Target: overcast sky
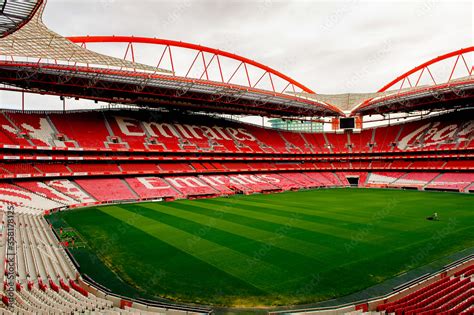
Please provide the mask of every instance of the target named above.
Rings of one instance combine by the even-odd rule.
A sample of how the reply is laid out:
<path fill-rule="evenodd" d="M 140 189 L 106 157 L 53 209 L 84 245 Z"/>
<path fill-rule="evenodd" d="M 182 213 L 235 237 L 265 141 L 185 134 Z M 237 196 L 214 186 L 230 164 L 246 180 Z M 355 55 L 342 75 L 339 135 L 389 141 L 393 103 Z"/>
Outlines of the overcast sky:
<path fill-rule="evenodd" d="M 215 1 L 205 0 L 49 0 L 44 17 L 45 24 L 62 35 L 129 35 L 155 37 L 185 41 L 230 51 L 270 66 L 287 74 L 319 93 L 368 92 L 376 90 L 395 77 L 421 63 L 446 52 L 473 45 L 473 1 L 363 1 L 359 0 L 337 1 L 284 1 L 264 0 L 260 1 L 226 0 Z"/>
<path fill-rule="evenodd" d="M 359 0 L 337 1 L 284 1 L 264 0 L 260 1 L 228 0 L 215 1 L 205 0 L 49 0 L 44 15 L 44 22 L 48 27 L 64 36 L 81 35 L 129 35 L 155 37 L 191 42 L 229 51 L 258 61 L 288 75 L 319 93 L 373 92 L 397 76 L 419 64 L 441 54 L 473 45 L 473 1 L 365 1 Z"/>

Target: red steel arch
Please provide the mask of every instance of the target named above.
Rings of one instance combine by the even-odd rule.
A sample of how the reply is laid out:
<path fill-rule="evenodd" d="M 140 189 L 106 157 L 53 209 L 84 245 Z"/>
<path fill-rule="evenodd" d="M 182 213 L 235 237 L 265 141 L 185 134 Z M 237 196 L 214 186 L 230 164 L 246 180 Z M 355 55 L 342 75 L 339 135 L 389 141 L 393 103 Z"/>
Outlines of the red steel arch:
<path fill-rule="evenodd" d="M 408 71 L 387 84 L 381 88 L 378 92 L 384 92 L 386 91 L 398 83 L 402 82 L 400 89 L 403 88 L 405 81 L 408 81 L 411 87 L 417 87 L 421 77 L 425 71 L 427 71 L 435 84 L 441 83 L 440 82 L 436 82 L 434 78 L 429 69 L 429 66 L 439 62 L 450 58 L 457 57 L 452 69 L 449 77 L 447 83 L 451 81 L 453 74 L 461 58 L 463 64 L 466 68 L 468 76 L 472 76 L 474 68 L 472 64 L 470 69 L 463 54 L 474 52 L 474 46 L 470 47 L 461 49 L 439 56 L 428 61 Z M 419 71 L 421 70 L 420 74 L 417 81 L 414 86 L 412 86 L 409 80 L 409 76 Z"/>
<path fill-rule="evenodd" d="M 174 73 L 174 67 L 171 47 L 178 47 L 193 50 L 197 52 L 195 57 L 188 71 L 188 74 L 201 53 L 204 72 L 201 77 L 205 75 L 208 78 L 207 70 L 213 61 L 216 60 L 220 73 L 220 78 L 222 83 L 228 83 L 242 66 L 245 71 L 249 87 L 255 88 L 267 74 L 272 87 L 273 92 L 277 92 L 274 85 L 272 75 L 277 77 L 287 82 L 286 88 L 278 93 L 283 93 L 291 86 L 296 93 L 294 86 L 299 88 L 304 92 L 314 94 L 316 93 L 304 85 L 278 71 L 253 60 L 231 53 L 217 49 L 185 42 L 163 39 L 145 37 L 123 36 L 76 36 L 72 37 L 66 37 L 72 42 L 85 45 L 87 43 L 124 43 L 128 44 L 125 56 L 130 50 L 134 62 L 134 55 L 133 44 L 152 44 L 165 46 L 159 62 L 158 67 L 167 51 L 171 62 L 172 72 Z M 227 82 L 225 82 L 221 66 L 219 57 L 225 57 L 241 62 Z M 263 73 L 256 82 L 252 84 L 247 67 L 247 65 L 253 66 L 263 71 Z M 213 55 L 210 61 L 206 61 L 203 53 L 209 53 Z"/>
<path fill-rule="evenodd" d="M 458 106 L 462 106 L 472 98 L 474 90 L 472 88 L 474 69 L 473 58 L 474 46 L 460 49 L 434 58 L 408 71 L 402 75 L 394 79 L 379 90 L 380 93 L 387 92 L 386 96 L 385 94 L 367 99 L 353 109 L 350 115 L 365 114 L 377 114 L 390 112 L 426 109 L 435 109 L 452 108 Z M 429 66 L 443 62 L 445 72 L 441 79 L 439 74 L 435 77 Z M 424 73 L 428 79 L 428 83 L 419 83 Z M 450 66 L 448 59 L 455 61 Z M 457 73 L 455 78 L 455 70 L 462 71 Z M 465 57 L 470 54 L 471 59 Z"/>

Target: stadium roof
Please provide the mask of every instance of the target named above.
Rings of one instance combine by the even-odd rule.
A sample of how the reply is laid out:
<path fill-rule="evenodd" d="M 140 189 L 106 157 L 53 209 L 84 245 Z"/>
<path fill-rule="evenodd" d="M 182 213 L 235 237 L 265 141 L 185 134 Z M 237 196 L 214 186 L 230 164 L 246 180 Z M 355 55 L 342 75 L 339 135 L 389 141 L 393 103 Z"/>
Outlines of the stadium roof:
<path fill-rule="evenodd" d="M 24 2 L 5 0 L 0 6 L 0 56 L 0 82 L 33 93 L 47 94 L 150 107 L 236 114 L 259 115 L 271 117 L 318 116 L 343 116 L 345 111 L 351 115 L 383 114 L 393 112 L 404 112 L 420 110 L 447 109 L 472 105 L 474 86 L 472 59 L 464 57 L 474 51 L 474 47 L 466 48 L 437 57 L 401 75 L 375 93 L 353 93 L 334 95 L 315 94 L 312 90 L 293 79 L 269 67 L 247 58 L 208 47 L 169 40 L 140 37 L 114 36 L 82 36 L 65 38 L 48 29 L 42 22 L 42 15 L 46 1 L 34 0 Z M 136 62 L 134 56 L 134 44 L 162 45 L 164 49 L 157 66 Z M 128 43 L 125 58 L 117 58 L 86 49 L 87 43 Z M 171 49 L 187 49 L 196 53 L 186 74 L 176 73 Z M 448 79 L 438 80 L 429 68 L 435 64 L 452 60 L 454 64 Z M 220 64 L 224 58 L 230 59 L 238 65 L 230 77 L 226 79 Z M 203 69 L 201 75 L 188 75 L 201 58 Z M 213 62 L 217 64 L 219 77 L 211 79 L 210 70 Z M 163 57 L 169 55 L 171 70 L 160 67 Z M 246 83 L 232 81 L 239 69 L 243 73 Z M 250 66 L 260 71 L 255 79 L 250 77 Z M 284 81 L 284 90 L 275 89 L 277 79 Z M 433 80 L 427 84 L 420 81 L 423 75 Z M 464 70 L 465 75 L 459 78 L 458 69 Z M 132 60 L 125 59 L 131 50 Z M 261 87 L 266 79 L 267 87 Z"/>
<path fill-rule="evenodd" d="M 175 75 L 174 70 L 168 70 L 94 52 L 85 48 L 85 43 L 81 46 L 49 30 L 42 22 L 43 3 L 29 22 L 13 33 L 0 40 L 0 55 L 6 56 L 0 63 L 1 74 L 0 82 L 25 89 L 31 92 L 90 99 L 99 101 L 188 110 L 273 116 L 338 116 L 343 114 L 339 109 L 329 104 L 281 92 L 264 90 L 252 85 L 247 86 L 204 79 L 200 77 L 194 78 Z M 235 59 L 241 62 L 238 68 L 244 69 L 248 76 L 247 65 L 257 66 L 266 72 L 261 77 L 278 77 L 288 82 L 288 86 L 303 86 L 294 80 L 270 68 L 245 58 L 214 49 L 214 55 Z M 188 49 L 194 49 L 201 53 L 211 48 L 183 43 L 168 41 L 167 46 L 171 58 L 171 46 L 182 46 L 186 44 Z M 131 43 L 139 38 L 129 37 Z M 154 39 L 147 39 L 152 44 Z M 110 37 L 117 40 L 121 37 Z"/>
<path fill-rule="evenodd" d="M 36 12 L 41 5 L 44 0 L 30 0 L 26 1 L 10 0 L 0 0 L 0 38 L 8 35 L 14 32 L 20 28 L 30 20 Z"/>

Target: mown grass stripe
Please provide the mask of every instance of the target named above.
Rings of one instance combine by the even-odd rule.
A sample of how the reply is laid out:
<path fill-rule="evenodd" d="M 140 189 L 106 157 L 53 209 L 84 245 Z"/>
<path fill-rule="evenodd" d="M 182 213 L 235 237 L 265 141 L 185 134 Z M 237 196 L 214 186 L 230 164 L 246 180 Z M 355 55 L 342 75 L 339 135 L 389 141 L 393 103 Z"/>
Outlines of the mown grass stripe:
<path fill-rule="evenodd" d="M 189 220 L 146 208 L 141 206 L 142 209 L 131 210 L 134 211 L 140 211 L 141 214 L 150 218 L 175 227 L 199 237 L 201 238 L 195 240 L 194 246 L 200 246 L 200 240 L 203 239 L 226 247 L 252 257 L 252 260 L 248 262 L 247 266 L 240 266 L 244 268 L 252 268 L 253 266 L 262 262 L 267 263 L 281 269 L 283 272 L 273 279 L 268 290 L 275 291 L 274 287 L 282 285 L 297 287 L 302 279 L 306 277 L 310 274 L 318 271 L 326 265 L 323 261 L 316 261 L 306 256 L 294 253 L 275 247 L 271 240 L 265 243 L 257 240 L 250 239 L 207 226 L 204 226 Z M 290 272 L 293 277 L 286 277 Z M 285 257 L 285 259 L 280 258 Z"/>
<path fill-rule="evenodd" d="M 179 205 L 170 203 L 157 207 L 152 204 L 145 204 L 140 207 L 145 207 L 153 211 L 167 214 L 184 220 L 191 221 L 202 226 L 205 226 L 204 230 L 211 232 L 217 230 L 237 236 L 242 237 L 260 247 L 259 250 L 253 250 L 252 254 L 258 259 L 262 259 L 260 252 L 262 252 L 261 248 L 265 248 L 264 252 L 269 252 L 273 247 L 283 251 L 280 253 L 288 257 L 297 253 L 296 259 L 302 260 L 310 258 L 315 263 L 322 264 L 321 249 L 318 244 L 301 241 L 287 236 L 292 227 L 277 229 L 273 232 L 269 232 L 257 229 L 236 223 L 227 221 L 222 219 L 224 213 L 217 213 L 213 216 L 203 214 L 195 207 Z M 196 233 L 200 230 L 194 230 Z"/>
<path fill-rule="evenodd" d="M 284 224 L 288 223 L 288 219 L 274 214 L 263 213 L 252 207 L 249 207 L 242 204 L 237 200 L 234 202 L 230 202 L 213 199 L 205 200 L 207 204 L 215 207 L 217 206 L 220 211 L 229 211 L 250 217 L 256 217 L 263 220 L 279 224 Z M 292 225 L 297 226 L 302 229 L 310 231 L 338 237 L 342 239 L 349 239 L 348 235 L 350 230 L 320 223 L 304 221 L 299 214 L 295 214 L 292 220 Z"/>
<path fill-rule="evenodd" d="M 326 260 L 325 255 L 337 255 L 341 252 L 337 247 L 342 245 L 348 241 L 323 234 L 302 229 L 295 225 L 285 224 L 279 224 L 259 219 L 258 217 L 245 216 L 234 213 L 231 211 L 225 211 L 221 208 L 201 203 L 192 204 L 173 202 L 169 207 L 177 207 L 181 209 L 192 213 L 197 211 L 202 214 L 212 217 L 216 215 L 219 215 L 221 219 L 225 221 L 242 225 L 259 230 L 265 231 L 271 233 L 282 230 L 287 232 L 286 237 L 290 239 L 312 244 L 315 251 L 319 253 L 319 257 L 323 260 Z"/>
<path fill-rule="evenodd" d="M 234 292 L 238 294 L 249 294 L 260 295 L 265 294 L 261 290 L 171 245 L 164 242 L 125 222 L 95 208 L 72 211 L 63 212 L 65 221 L 76 227 L 77 231 L 83 235 L 87 235 L 88 248 L 71 249 L 76 258 L 80 261 L 81 271 L 89 275 L 95 280 L 117 293 L 132 297 L 153 298 L 166 297 L 174 299 L 193 301 L 204 296 L 213 297 L 219 292 Z M 128 216 L 127 221 L 132 222 L 136 216 Z M 125 284 L 116 278 L 115 273 L 119 275 Z M 140 289 L 138 293 L 132 288 L 128 284 Z M 201 292 L 203 287 L 210 288 L 205 292 Z M 107 266 L 114 271 L 106 272 Z"/>
<path fill-rule="evenodd" d="M 281 220 L 277 222 L 274 220 L 269 220 L 262 218 L 258 212 L 241 213 L 239 208 L 228 208 L 206 203 L 197 203 L 192 206 L 201 212 L 209 214 L 216 212 L 225 214 L 222 218 L 226 220 L 233 220 L 253 227 L 271 232 L 283 228 L 287 225 L 291 226 L 291 229 L 287 236 L 293 238 L 306 242 L 316 242 L 318 245 L 318 249 L 321 249 L 321 256 L 327 253 L 331 253 L 331 255 L 337 255 L 338 253 L 337 247 L 342 247 L 347 241 L 347 239 L 325 233 L 322 231 L 317 231 L 305 229 L 294 223 L 293 220 Z M 188 203 L 179 201 L 173 204 L 184 205 Z M 192 211 L 190 207 L 188 211 Z"/>
<path fill-rule="evenodd" d="M 135 212 L 134 222 L 127 222 L 127 218 L 134 214 L 134 213 L 123 208 L 115 206 L 99 208 L 99 210 L 106 213 L 111 216 L 121 220 L 157 238 L 203 261 L 252 285 L 265 292 L 271 287 L 272 280 L 278 277 L 283 271 L 275 266 L 262 262 L 250 268 L 244 268 L 252 258 L 228 248 L 203 239 L 199 237 L 199 246 L 194 246 L 193 240 L 196 236 L 187 232 L 145 217 Z"/>

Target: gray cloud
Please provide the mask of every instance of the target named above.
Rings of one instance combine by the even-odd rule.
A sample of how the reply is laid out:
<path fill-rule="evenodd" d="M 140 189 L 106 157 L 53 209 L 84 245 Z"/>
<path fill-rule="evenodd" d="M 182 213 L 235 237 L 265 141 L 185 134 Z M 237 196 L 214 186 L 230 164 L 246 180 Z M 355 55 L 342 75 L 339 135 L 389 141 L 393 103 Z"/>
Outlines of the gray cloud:
<path fill-rule="evenodd" d="M 146 36 L 186 41 L 230 51 L 261 62 L 285 73 L 320 93 L 334 93 L 374 91 L 405 71 L 431 58 L 450 51 L 473 45 L 473 5 L 471 1 L 366 1 L 358 0 L 336 1 L 286 1 L 264 0 L 257 1 L 233 0 L 227 1 L 189 0 L 49 0 L 43 20 L 50 28 L 63 35 L 127 35 Z"/>
<path fill-rule="evenodd" d="M 325 93 L 336 93 L 366 91 L 373 91 L 403 72 L 432 57 L 473 44 L 472 14 L 473 4 L 469 1 L 364 1 L 358 0 L 336 1 L 285 1 L 263 0 L 259 1 L 163 0 L 101 0 L 97 1 L 49 0 L 44 20 L 53 29 L 64 35 L 95 34 L 108 34 L 146 36 L 182 40 L 228 50 L 258 61 L 285 72 L 318 92 Z M 366 66 L 369 73 L 349 90 L 343 82 Z M 391 43 L 390 51 L 375 62 L 370 64 L 371 54 L 384 47 L 389 39 Z"/>

